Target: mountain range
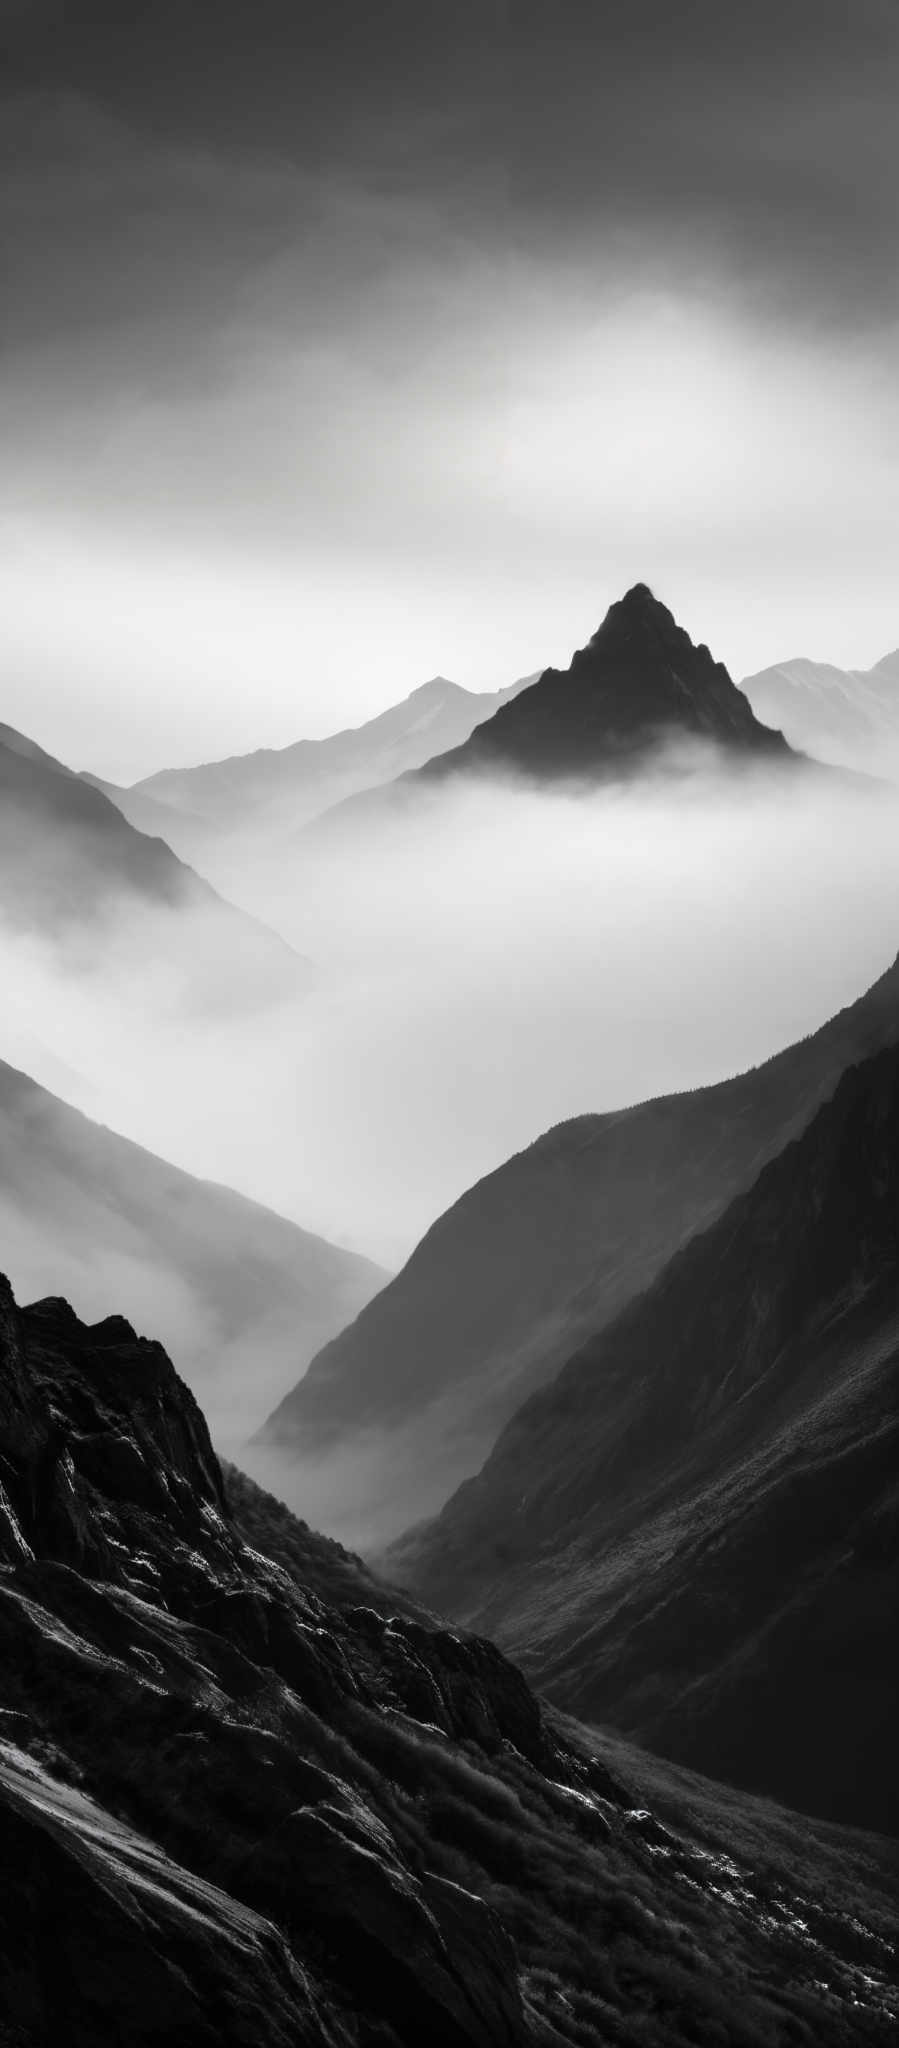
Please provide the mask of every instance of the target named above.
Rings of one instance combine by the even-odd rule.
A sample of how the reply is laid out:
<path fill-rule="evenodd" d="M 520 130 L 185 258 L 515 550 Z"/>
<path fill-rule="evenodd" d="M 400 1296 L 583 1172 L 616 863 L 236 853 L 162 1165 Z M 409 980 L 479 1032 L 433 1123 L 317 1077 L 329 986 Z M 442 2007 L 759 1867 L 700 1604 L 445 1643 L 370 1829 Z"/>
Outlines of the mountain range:
<path fill-rule="evenodd" d="M 468 1624 L 489 1627 L 560 1704 L 610 1723 L 667 1755 L 831 1818 L 886 1831 L 899 1829 L 899 1780 L 894 1763 L 899 1677 L 894 1651 L 899 1567 L 899 1048 L 849 1068 L 829 1101 L 708 1230 L 691 1239 L 644 1293 L 574 1355 L 556 1380 L 517 1412 L 479 1474 L 458 1491 L 436 1522 L 397 1547 L 390 1560 L 417 1593 Z"/>
<path fill-rule="evenodd" d="M 890 772 L 899 751 L 899 650 L 894 650 L 868 670 L 844 670 L 830 664 L 799 658 L 766 668 L 744 679 L 742 686 L 759 718 L 781 726 L 790 743 L 825 760 L 882 775 Z"/>
<path fill-rule="evenodd" d="M 138 1326 L 157 1329 L 178 1355 L 182 1371 L 210 1414 L 217 1443 L 233 1448 L 246 1438 L 324 1340 L 350 1320 L 389 1277 L 373 1263 L 335 1246 L 225 1187 L 195 1178 L 85 1117 L 8 1065 L 0 1063 L 0 1217 L 8 1264 L 21 1291 L 42 1295 L 56 1276 L 87 1317 L 100 1317 L 115 1300 Z"/>
<path fill-rule="evenodd" d="M 202 1415 L 163 1351 L 115 1314 L 88 1328 L 57 1298 L 18 1309 L 5 1280 L 0 1291 L 0 2014 L 9 2044 L 175 2043 L 187 2048 L 479 2048 L 594 2048 L 600 2038 L 646 2048 L 763 2048 L 774 2041 L 878 2048 L 893 2038 L 899 2001 L 893 1926 L 895 1855 L 890 1845 L 738 1799 L 551 1713 L 492 1645 L 419 1617 L 260 1493 L 219 1469 Z"/>
<path fill-rule="evenodd" d="M 523 695 L 497 712 L 459 747 L 424 767 L 424 776 L 479 772 L 519 774 L 537 782 L 588 783 L 637 768 L 669 741 L 710 743 L 735 760 L 758 758 L 769 764 L 790 758 L 784 736 L 759 722 L 748 700 L 704 644 L 695 645 L 667 607 L 639 582 L 611 607 L 590 642 L 574 654 L 567 670 L 547 669 Z"/>
<path fill-rule="evenodd" d="M 187 841 L 194 851 L 208 843 L 210 831 L 268 831 L 296 826 L 355 792 L 386 782 L 467 739 L 473 728 L 534 681 L 530 675 L 494 693 L 476 693 L 438 675 L 357 728 L 344 729 L 321 740 L 302 739 L 281 749 L 263 749 L 186 769 L 158 771 L 127 789 L 114 790 L 114 799 L 136 825 L 149 814 L 168 817 L 172 844 Z"/>
<path fill-rule="evenodd" d="M 374 1504 L 386 1492 L 377 1527 L 382 1538 L 441 1507 L 451 1487 L 477 1471 L 500 1430 L 527 1395 L 552 1378 L 572 1352 L 647 1286 L 686 1240 L 709 1225 L 791 1139 L 799 1135 L 834 1090 L 847 1067 L 899 1039 L 899 962 L 895 962 L 865 994 L 814 1034 L 755 1069 L 719 1084 L 561 1123 L 472 1188 L 432 1226 L 397 1277 L 363 1309 L 355 1323 L 330 1341 L 263 1428 L 262 1441 L 285 1461 L 338 1456 L 353 1447 L 354 1506 L 367 1486 Z"/>
<path fill-rule="evenodd" d="M 648 773 L 680 773 L 700 762 L 733 768 L 753 766 L 796 768 L 799 760 L 780 733 L 759 722 L 747 698 L 704 644 L 695 645 L 667 607 L 641 582 L 612 605 L 590 642 L 574 654 L 567 670 L 547 669 L 480 723 L 461 744 L 434 753 L 422 766 L 408 770 L 386 786 L 349 797 L 316 819 L 305 836 L 312 840 L 400 812 L 447 781 L 487 778 L 572 789 L 586 789 Z"/>

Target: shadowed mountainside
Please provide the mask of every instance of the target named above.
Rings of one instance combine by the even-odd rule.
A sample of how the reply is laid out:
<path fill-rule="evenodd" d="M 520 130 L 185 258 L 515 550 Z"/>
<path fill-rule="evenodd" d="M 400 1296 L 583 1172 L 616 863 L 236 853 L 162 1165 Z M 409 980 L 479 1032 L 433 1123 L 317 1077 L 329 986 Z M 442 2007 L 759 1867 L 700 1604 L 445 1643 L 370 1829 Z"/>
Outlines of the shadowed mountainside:
<path fill-rule="evenodd" d="M 19 1072 L 0 1062 L 0 1218 L 9 1263 L 20 1293 L 43 1294 L 55 1273 L 86 1315 L 97 1315 L 115 1298 L 138 1325 L 158 1328 L 181 1357 L 184 1373 L 208 1409 L 217 1440 L 234 1448 L 266 1413 L 277 1390 L 291 1384 L 300 1359 L 307 1358 L 375 1293 L 388 1277 L 379 1267 L 318 1237 L 231 1190 L 194 1177 L 73 1110 Z"/>
<path fill-rule="evenodd" d="M 717 1085 L 558 1125 L 467 1192 L 427 1233 L 401 1272 L 319 1356 L 267 1423 L 260 1440 L 284 1457 L 320 1455 L 354 1442 L 369 1456 L 372 1491 L 376 1493 L 393 1443 L 398 1453 L 390 1468 L 393 1530 L 441 1506 L 451 1488 L 478 1468 L 501 1428 L 525 1396 L 550 1379 L 571 1353 L 648 1284 L 682 1243 L 712 1222 L 771 1157 L 806 1126 L 847 1067 L 899 1039 L 899 963 L 895 963 L 866 994 L 811 1036 L 748 1073 Z M 363 1485 L 362 1464 L 356 1461 L 353 1483 Z"/>
<path fill-rule="evenodd" d="M 533 1397 L 510 1423 L 478 1477 L 463 1487 L 435 1522 L 394 1548 L 390 1564 L 422 1597 L 498 1635 L 560 1703 L 608 1720 L 668 1755 L 842 1822 L 899 1831 L 899 1790 L 895 1738 L 899 1698 L 894 1632 L 899 1582 L 899 1051 L 893 1048 L 846 1072 L 833 1097 L 712 1228 L 686 1246 L 641 1297 L 571 1359 L 553 1385 Z"/>
<path fill-rule="evenodd" d="M 899 1993 L 889 1928 L 897 1859 L 890 1844 L 830 1831 L 679 1778 L 545 1714 L 521 1677 L 489 1643 L 354 1603 L 334 1606 L 255 1546 L 270 1521 L 284 1543 L 283 1512 L 256 1498 L 251 1548 L 242 1529 L 240 1487 L 224 1487 L 200 1411 L 158 1345 L 140 1340 L 119 1316 L 87 1329 L 56 1299 L 20 1311 L 0 1283 L 0 2004 L 6 2036 L 20 2048 L 63 2038 L 77 2048 L 123 2040 L 197 2048 L 401 2048 L 594 2048 L 599 2039 L 637 2048 L 763 2048 L 782 2041 L 814 2048 L 892 2040 Z M 653 1786 L 653 1812 L 638 1794 L 643 1768 Z"/>

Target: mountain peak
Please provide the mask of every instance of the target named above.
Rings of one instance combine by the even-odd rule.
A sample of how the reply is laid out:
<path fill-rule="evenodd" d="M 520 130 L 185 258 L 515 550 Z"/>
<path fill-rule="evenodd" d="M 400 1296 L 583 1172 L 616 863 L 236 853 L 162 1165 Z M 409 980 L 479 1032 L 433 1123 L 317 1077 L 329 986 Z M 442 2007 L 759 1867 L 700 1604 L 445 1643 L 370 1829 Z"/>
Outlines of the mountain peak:
<path fill-rule="evenodd" d="M 469 768 L 507 770 L 541 781 L 596 781 L 635 772 L 668 741 L 705 742 L 736 760 L 793 758 L 782 735 L 762 724 L 722 663 L 715 660 L 705 644 L 696 644 L 645 582 L 638 582 L 611 606 L 591 640 L 574 654 L 567 670 L 547 669 L 538 680 L 476 729 L 466 745 L 436 759 L 422 772 L 432 777 Z"/>
<path fill-rule="evenodd" d="M 630 587 L 619 602 L 622 605 L 638 608 L 657 606 L 660 602 L 645 582 L 639 581 Z"/>
<path fill-rule="evenodd" d="M 666 646 L 675 645 L 693 650 L 693 644 L 683 628 L 679 626 L 671 610 L 657 597 L 646 583 L 638 582 L 629 588 L 622 597 L 611 604 L 600 626 L 592 636 L 588 646 L 592 648 L 613 633 L 651 632 Z M 708 653 L 704 647 L 695 651 Z"/>
<path fill-rule="evenodd" d="M 428 679 L 409 693 L 409 701 L 425 698 L 437 700 L 445 700 L 468 694 L 461 685 L 439 674 Z"/>

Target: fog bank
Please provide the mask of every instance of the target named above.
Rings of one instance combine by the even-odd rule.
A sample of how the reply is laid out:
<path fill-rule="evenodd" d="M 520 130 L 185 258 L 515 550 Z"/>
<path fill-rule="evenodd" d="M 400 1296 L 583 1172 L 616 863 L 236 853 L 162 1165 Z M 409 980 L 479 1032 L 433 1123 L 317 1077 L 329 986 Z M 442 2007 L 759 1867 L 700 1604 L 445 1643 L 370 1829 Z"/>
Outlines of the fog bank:
<path fill-rule="evenodd" d="M 314 961 L 315 986 L 300 998 L 253 1010 L 243 963 L 217 977 L 197 1012 L 174 1000 L 152 922 L 128 911 L 128 929 L 98 955 L 64 953 L 22 932 L 0 931 L 6 1000 L 0 1051 L 88 1112 L 194 1172 L 228 1182 L 324 1234 L 396 1267 L 435 1216 L 477 1178 L 559 1119 L 710 1081 L 754 1063 L 815 1027 L 869 984 L 898 950 L 899 805 L 889 793 L 828 779 L 762 781 L 698 776 L 575 798 L 490 786 L 442 792 L 422 810 L 323 846 L 298 839 L 239 857 L 231 892 Z"/>

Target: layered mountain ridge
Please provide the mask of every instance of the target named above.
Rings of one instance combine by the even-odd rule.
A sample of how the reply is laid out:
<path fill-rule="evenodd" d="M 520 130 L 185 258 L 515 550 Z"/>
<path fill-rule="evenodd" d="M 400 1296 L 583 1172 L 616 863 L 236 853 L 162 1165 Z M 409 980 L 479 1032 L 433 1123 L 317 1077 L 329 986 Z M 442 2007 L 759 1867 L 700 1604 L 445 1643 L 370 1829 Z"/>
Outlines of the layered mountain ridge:
<path fill-rule="evenodd" d="M 770 1159 L 806 1126 L 847 1067 L 899 1039 L 899 962 L 895 962 L 865 994 L 814 1034 L 755 1069 L 715 1085 L 558 1125 L 469 1190 L 427 1233 L 399 1275 L 322 1352 L 266 1425 L 262 1440 L 285 1458 L 326 1455 L 352 1443 L 359 1451 L 356 1491 L 368 1481 L 375 1499 L 388 1473 L 393 1531 L 442 1506 L 451 1487 L 475 1472 L 518 1404 L 644 1288 L 686 1239 L 712 1222 Z"/>
<path fill-rule="evenodd" d="M 651 1287 L 573 1357 L 556 1380 L 518 1411 L 477 1478 L 464 1485 L 436 1522 L 396 1548 L 390 1561 L 420 1596 L 495 1632 L 564 1705 L 611 1722 L 666 1754 L 845 1822 L 899 1829 L 899 1787 L 894 1736 L 899 1697 L 893 1642 L 899 1566 L 899 1054 L 895 1047 L 847 1070 L 833 1096 L 712 1227 L 676 1254 Z"/>
<path fill-rule="evenodd" d="M 356 727 L 343 729 L 323 739 L 302 739 L 281 749 L 267 748 L 186 769 L 158 771 L 115 796 L 125 813 L 147 804 L 168 817 L 173 836 L 186 835 L 194 846 L 198 829 L 252 829 L 267 825 L 295 826 L 356 791 L 388 780 L 420 765 L 434 753 L 460 744 L 478 723 L 529 685 L 529 676 L 493 693 L 476 693 L 438 675 L 413 690 L 409 696 Z"/>

